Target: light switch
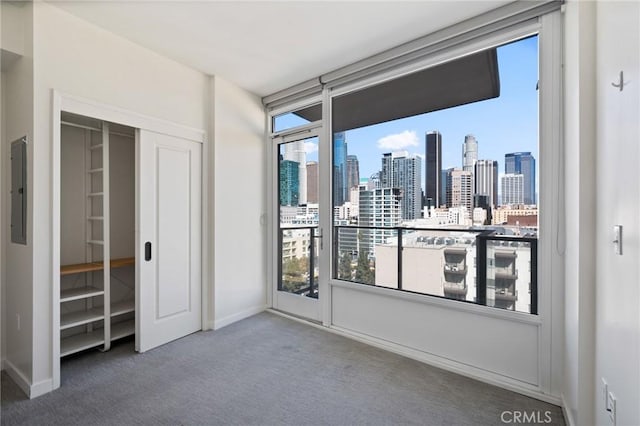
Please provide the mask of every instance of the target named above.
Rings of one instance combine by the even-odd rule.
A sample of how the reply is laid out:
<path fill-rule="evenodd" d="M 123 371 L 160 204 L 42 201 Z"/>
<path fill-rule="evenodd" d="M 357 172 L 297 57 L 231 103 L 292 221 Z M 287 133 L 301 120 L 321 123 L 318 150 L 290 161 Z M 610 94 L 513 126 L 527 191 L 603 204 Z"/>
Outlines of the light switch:
<path fill-rule="evenodd" d="M 613 238 L 614 248 L 615 254 L 622 255 L 622 226 L 620 225 L 615 225 L 614 228 L 614 233 Z"/>

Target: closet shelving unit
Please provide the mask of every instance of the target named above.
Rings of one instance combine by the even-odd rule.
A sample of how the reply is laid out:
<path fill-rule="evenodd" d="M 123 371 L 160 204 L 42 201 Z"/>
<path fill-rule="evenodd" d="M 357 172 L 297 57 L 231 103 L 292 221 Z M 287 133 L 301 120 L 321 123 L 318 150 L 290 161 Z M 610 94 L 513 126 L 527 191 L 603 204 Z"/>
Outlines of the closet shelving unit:
<path fill-rule="evenodd" d="M 97 144 L 92 137 L 85 138 L 86 195 L 85 209 L 86 217 L 85 232 L 86 240 L 85 255 L 86 263 L 60 265 L 60 276 L 77 276 L 82 286 L 62 289 L 60 295 L 61 312 L 60 325 L 61 336 L 60 353 L 62 357 L 94 347 L 103 346 L 102 351 L 110 350 L 111 341 L 134 334 L 135 330 L 135 319 L 111 323 L 114 318 L 129 313 L 135 312 L 135 301 L 131 299 L 113 302 L 111 298 L 111 270 L 135 264 L 135 258 L 131 257 L 114 259 L 110 258 L 110 222 L 109 218 L 110 198 L 109 171 L 109 123 L 103 122 L 100 128 L 94 128 L 70 122 L 63 121 L 63 125 L 84 128 L 89 131 L 100 131 L 103 137 Z M 83 331 L 64 336 L 63 331 L 75 327 L 83 327 Z M 76 303 L 75 309 L 65 309 L 66 304 Z M 102 281 L 98 278 L 101 271 Z M 84 305 L 79 310 L 78 305 Z"/>

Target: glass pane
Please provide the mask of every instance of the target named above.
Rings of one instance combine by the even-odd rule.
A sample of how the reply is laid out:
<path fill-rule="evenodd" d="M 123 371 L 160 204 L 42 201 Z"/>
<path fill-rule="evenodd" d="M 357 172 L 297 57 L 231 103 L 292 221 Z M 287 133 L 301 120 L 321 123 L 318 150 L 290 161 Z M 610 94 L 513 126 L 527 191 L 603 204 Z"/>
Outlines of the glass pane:
<path fill-rule="evenodd" d="M 490 247 L 478 246 L 479 237 L 506 236 L 521 241 L 520 259 L 533 258 L 530 268 L 536 269 L 534 250 L 538 231 L 538 90 L 538 36 L 533 36 L 497 47 L 488 49 L 421 71 L 333 98 L 332 190 L 334 234 L 334 278 L 503 308 L 530 312 L 531 297 L 520 294 L 519 280 L 510 285 L 502 271 L 496 277 L 490 269 L 496 259 L 489 256 Z M 372 275 L 362 279 L 367 261 Z"/>
<path fill-rule="evenodd" d="M 487 241 L 487 306 L 528 313 L 532 313 L 532 289 L 535 293 L 537 284 L 532 273 L 532 243 L 528 241 L 518 241 L 514 239 L 507 240 L 497 237 Z"/>
<path fill-rule="evenodd" d="M 303 108 L 292 112 L 289 112 L 273 117 L 273 132 L 279 132 L 301 126 L 312 122 L 321 120 L 322 116 L 322 111 L 321 104 L 317 104 L 312 106 Z"/>
<path fill-rule="evenodd" d="M 475 301 L 476 295 L 475 282 L 475 269 L 473 265 L 475 254 L 475 234 L 465 232 L 432 231 L 408 231 L 403 239 L 403 272 L 402 289 L 409 291 L 466 301 Z"/>
<path fill-rule="evenodd" d="M 318 174 L 318 137 L 296 141 L 279 145 L 278 171 L 279 181 L 278 189 L 280 222 L 279 231 L 280 270 L 278 288 L 281 291 L 318 298 L 318 264 L 317 229 L 319 217 L 318 200 L 319 189 Z"/>

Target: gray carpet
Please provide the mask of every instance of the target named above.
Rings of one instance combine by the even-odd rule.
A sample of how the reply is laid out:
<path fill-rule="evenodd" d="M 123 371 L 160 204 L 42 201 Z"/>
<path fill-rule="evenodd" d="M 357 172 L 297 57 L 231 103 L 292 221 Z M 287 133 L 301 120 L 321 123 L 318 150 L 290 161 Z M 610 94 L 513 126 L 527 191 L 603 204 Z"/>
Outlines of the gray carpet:
<path fill-rule="evenodd" d="M 55 391 L 29 402 L 6 374 L 2 374 L 1 420 L 3 425 L 337 425 L 502 425 L 500 417 L 504 410 L 540 411 L 543 421 L 545 411 L 549 411 L 554 425 L 564 425 L 561 408 L 451 373 L 297 322 L 269 313 L 263 313 L 216 331 L 197 333 L 143 354 L 134 354 L 132 339 L 116 345 L 107 354 L 94 350 L 65 359 L 62 364 L 62 387 Z"/>

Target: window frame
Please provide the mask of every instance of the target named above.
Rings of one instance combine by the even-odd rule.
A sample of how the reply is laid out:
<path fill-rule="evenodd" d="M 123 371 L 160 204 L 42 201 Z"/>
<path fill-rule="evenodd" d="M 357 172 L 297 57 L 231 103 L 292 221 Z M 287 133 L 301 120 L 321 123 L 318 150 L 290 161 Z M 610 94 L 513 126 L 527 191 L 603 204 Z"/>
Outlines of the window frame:
<path fill-rule="evenodd" d="M 328 120 L 325 126 L 325 140 L 330 141 L 331 149 L 331 159 L 333 159 L 333 153 L 332 110 L 333 98 L 358 91 L 448 62 L 453 61 L 467 55 L 493 48 L 535 35 L 539 37 L 539 53 L 538 57 L 539 77 L 541 79 L 543 56 L 541 45 L 543 29 L 542 17 L 540 17 L 460 44 L 460 45 L 439 50 L 419 60 L 400 66 L 360 79 L 346 83 L 326 84 L 323 90 L 323 102 L 328 109 L 328 114 L 323 116 Z M 332 240 L 330 253 L 331 265 L 329 287 L 336 286 L 362 291 L 381 291 L 385 296 L 394 297 L 401 293 L 411 300 L 421 303 L 434 303 L 455 309 L 465 310 L 469 309 L 490 316 L 496 316 L 502 318 L 516 316 L 525 322 L 540 323 L 536 317 L 540 315 L 540 308 L 537 316 L 524 312 L 506 310 L 488 306 L 471 303 L 460 303 L 460 301 L 427 294 L 413 293 L 395 289 L 365 285 L 335 278 L 335 262 L 333 250 L 334 244 Z M 542 96 L 539 94 L 539 151 L 542 152 L 541 146 L 543 141 Z M 331 224 L 331 239 L 334 234 L 334 220 Z M 541 253 L 545 248 L 538 244 L 538 249 Z M 540 179 L 540 193 L 547 192 L 542 190 L 542 182 Z M 542 271 L 538 264 L 538 278 Z M 538 307 L 543 303 L 539 295 Z M 333 181 L 330 188 L 333 190 Z M 542 156 L 539 161 L 543 161 Z"/>
<path fill-rule="evenodd" d="M 471 53 L 538 33 L 539 63 L 539 158 L 538 175 L 539 182 L 538 283 L 538 315 L 509 311 L 430 296 L 362 285 L 333 278 L 333 244 L 327 244 L 329 264 L 324 266 L 328 278 L 326 288 L 320 284 L 322 325 L 355 336 L 359 335 L 332 324 L 332 288 L 340 288 L 369 293 L 421 305 L 426 309 L 431 306 L 466 312 L 487 317 L 538 326 L 538 384 L 530 389 L 535 395 L 558 395 L 562 386 L 563 333 L 561 327 L 564 309 L 564 290 L 563 241 L 565 209 L 562 200 L 564 181 L 564 147 L 562 121 L 563 92 L 562 69 L 563 37 L 562 12 L 557 2 L 550 2 L 521 14 L 527 16 L 526 20 L 516 17 L 518 8 L 527 9 L 518 2 L 501 8 L 506 12 L 496 12 L 452 27 L 399 47 L 325 75 L 264 98 L 266 109 L 267 168 L 268 180 L 274 177 L 273 164 L 273 116 L 292 111 L 321 102 L 323 120 L 308 126 L 321 128 L 320 154 L 332 161 L 331 101 L 333 97 L 388 80 Z M 267 306 L 273 307 L 274 261 L 273 249 L 268 256 L 268 278 Z M 329 228 L 325 228 L 325 235 L 333 237 L 332 202 L 320 213 L 331 219 Z M 274 247 L 273 239 L 277 225 L 272 217 L 272 226 L 268 226 L 269 247 Z M 271 187 L 267 189 L 268 207 L 276 201 Z M 320 183 L 332 189 L 332 173 L 326 173 L 326 180 Z M 278 135 L 298 132 L 307 126 L 285 130 Z M 372 73 L 366 68 L 372 64 L 377 71 Z"/>
<path fill-rule="evenodd" d="M 539 196 L 538 200 L 539 217 L 538 248 L 538 315 L 504 310 L 425 295 L 363 285 L 333 278 L 333 240 L 329 245 L 329 265 L 325 265 L 329 280 L 326 287 L 320 286 L 322 308 L 322 324 L 328 327 L 332 327 L 332 288 L 339 287 L 362 292 L 367 292 L 429 306 L 437 306 L 505 320 L 538 325 L 540 388 L 552 391 L 559 389 L 560 384 L 552 376 L 553 371 L 558 372 L 560 367 L 552 363 L 551 359 L 561 359 L 562 343 L 560 333 L 552 333 L 552 320 L 555 325 L 562 316 L 564 302 L 563 289 L 562 242 L 559 236 L 563 231 L 564 206 L 560 203 L 565 174 L 562 169 L 564 150 L 562 134 L 562 11 L 556 10 L 490 33 L 482 32 L 480 36 L 454 46 L 448 45 L 438 49 L 416 61 L 403 63 L 373 74 L 368 74 L 350 79 L 341 78 L 322 85 L 321 92 L 279 104 L 267 112 L 268 141 L 275 135 L 272 130 L 273 117 L 284 112 L 289 112 L 321 102 L 323 121 L 277 133 L 281 135 L 298 132 L 306 127 L 321 127 L 322 141 L 319 150 L 327 150 L 323 157 L 332 160 L 333 154 L 331 120 L 332 98 L 452 60 L 465 55 L 537 34 L 539 53 L 539 168 Z M 325 229 L 325 234 L 333 239 L 332 202 L 322 213 L 331 219 L 329 230 Z M 323 183 L 333 190 L 332 173 Z M 274 277 L 273 268 L 276 263 L 269 261 L 270 277 Z M 273 306 L 271 299 L 273 292 L 268 290 L 268 306 Z M 269 177 L 273 176 L 271 157 L 268 168 Z M 270 204 L 274 199 L 273 194 L 269 194 Z M 276 228 L 271 227 L 272 238 Z M 271 278 L 270 290 L 275 283 Z"/>

